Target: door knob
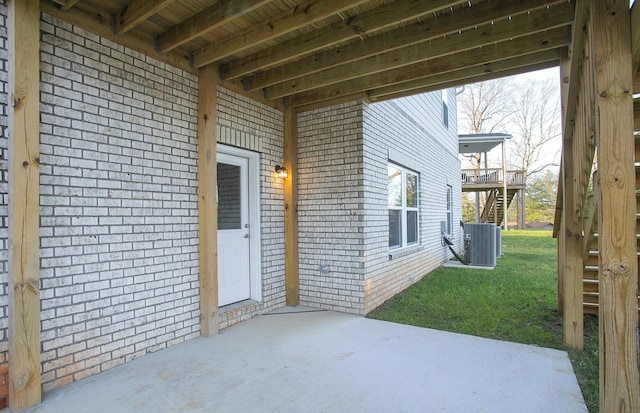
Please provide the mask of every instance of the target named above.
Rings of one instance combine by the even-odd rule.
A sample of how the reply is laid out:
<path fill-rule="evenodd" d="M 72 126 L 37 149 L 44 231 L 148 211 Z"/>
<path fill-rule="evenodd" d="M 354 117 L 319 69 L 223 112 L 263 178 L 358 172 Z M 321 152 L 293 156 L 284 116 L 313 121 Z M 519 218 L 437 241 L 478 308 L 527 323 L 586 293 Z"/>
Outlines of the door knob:
<path fill-rule="evenodd" d="M 244 238 L 249 238 L 249 234 L 248 233 L 244 235 Z"/>

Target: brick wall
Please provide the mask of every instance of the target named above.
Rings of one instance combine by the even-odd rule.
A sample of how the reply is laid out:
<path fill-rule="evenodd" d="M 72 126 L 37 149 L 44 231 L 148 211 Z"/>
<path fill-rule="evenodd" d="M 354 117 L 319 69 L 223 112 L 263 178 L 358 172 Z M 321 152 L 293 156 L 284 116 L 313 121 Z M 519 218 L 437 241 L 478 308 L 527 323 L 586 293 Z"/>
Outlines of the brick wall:
<path fill-rule="evenodd" d="M 453 238 L 457 245 L 461 245 L 461 237 L 456 224 L 461 217 L 460 180 L 460 164 L 457 154 L 457 131 L 451 124 L 445 129 L 441 119 L 441 92 L 435 92 L 395 101 L 364 105 L 364 163 L 365 223 L 364 227 L 365 287 L 365 312 L 369 312 L 389 298 L 416 282 L 451 257 L 448 249 L 441 244 L 440 221 L 446 220 L 446 189 L 449 184 L 453 191 Z M 391 253 L 388 248 L 387 165 L 389 161 L 396 163 L 419 172 L 419 189 L 420 245 Z M 455 104 L 449 109 L 455 113 Z M 425 114 L 418 119 L 420 113 Z"/>
<path fill-rule="evenodd" d="M 40 199 L 42 364 L 44 391 L 48 390 L 199 335 L 197 167 L 197 77 L 45 15 L 41 22 L 41 195 Z M 260 152 L 263 301 L 220 314 L 221 328 L 284 305 L 283 182 L 275 177 L 272 166 L 283 161 L 283 117 L 281 113 L 219 87 L 218 128 L 219 142 Z M 0 180 L 0 242 L 4 243 L 0 258 L 0 336 L 0 363 L 6 356 L 6 229 L 7 213 L 6 184 Z M 0 155 L 6 160 L 6 33 L 4 22 L 6 7 L 0 2 L 0 63 L 3 67 L 0 76 Z M 6 162 L 0 161 L 0 177 L 6 178 Z"/>
<path fill-rule="evenodd" d="M 302 304 L 335 310 L 365 314 L 421 278 L 450 257 L 449 251 L 441 243 L 439 222 L 446 219 L 446 198 L 447 184 L 453 189 L 453 222 L 457 223 L 461 214 L 460 187 L 460 165 L 457 155 L 457 135 L 454 115 L 447 129 L 442 123 L 442 94 L 438 92 L 394 101 L 375 104 L 355 103 L 338 105 L 325 110 L 310 111 L 299 115 L 298 124 L 299 203 L 300 297 Z M 420 245 L 391 253 L 388 246 L 387 166 L 390 160 L 420 173 Z M 456 244 L 461 245 L 461 236 L 454 225 L 453 237 Z M 455 99 L 450 98 L 450 111 L 455 114 Z"/>
<path fill-rule="evenodd" d="M 193 76 L 45 15 L 41 23 L 41 212 L 41 303 L 43 383 L 46 390 L 109 368 L 150 352 L 199 336 L 197 189 L 197 78 Z"/>
<path fill-rule="evenodd" d="M 363 274 L 363 212 L 364 204 L 362 158 L 362 103 L 355 102 L 300 114 L 298 120 L 298 145 L 299 191 L 298 195 L 299 239 L 300 303 L 304 305 L 360 314 L 364 314 Z"/>
<path fill-rule="evenodd" d="M 283 143 L 284 125 L 282 112 L 258 103 L 237 93 L 218 87 L 218 142 L 224 144 L 260 153 L 260 189 L 262 284 L 262 303 L 249 303 L 239 308 L 235 306 L 228 310 L 223 307 L 220 317 L 220 324 L 222 328 L 285 305 L 286 297 L 284 277 L 284 181 L 276 177 L 274 168 L 276 164 L 283 164 Z"/>

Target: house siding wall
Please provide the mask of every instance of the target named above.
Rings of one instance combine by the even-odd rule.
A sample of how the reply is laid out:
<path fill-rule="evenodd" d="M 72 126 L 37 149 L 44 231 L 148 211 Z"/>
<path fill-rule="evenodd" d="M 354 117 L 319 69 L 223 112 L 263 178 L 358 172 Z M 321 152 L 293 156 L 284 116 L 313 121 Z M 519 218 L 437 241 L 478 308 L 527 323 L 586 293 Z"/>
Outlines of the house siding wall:
<path fill-rule="evenodd" d="M 362 103 L 356 102 L 304 113 L 298 116 L 298 188 L 300 303 L 304 305 L 359 314 L 364 314 L 364 298 L 363 285 L 364 267 L 362 253 L 364 240 L 363 233 L 364 196 L 362 188 L 364 180 L 362 165 Z"/>
<path fill-rule="evenodd" d="M 459 249 L 461 236 L 456 224 L 461 217 L 460 182 L 460 164 L 457 154 L 457 130 L 455 126 L 455 115 L 450 116 L 449 128 L 444 127 L 442 120 L 441 93 L 436 92 L 393 101 L 364 105 L 364 188 L 365 200 L 364 251 L 365 277 L 364 281 L 365 297 L 365 312 L 369 312 L 391 297 L 419 280 L 450 257 L 450 252 L 441 244 L 440 221 L 446 220 L 446 189 L 449 184 L 453 191 L 453 238 Z M 419 172 L 420 215 L 420 245 L 391 253 L 388 248 L 387 165 L 389 160 Z M 451 114 L 455 114 L 455 103 L 449 109 Z M 455 102 L 451 97 L 448 102 Z"/>
<path fill-rule="evenodd" d="M 115 366 L 145 354 L 199 336 L 197 149 L 198 82 L 197 77 L 43 14 L 41 24 L 40 224 L 42 381 L 45 391 Z M 272 166 L 283 161 L 283 113 L 242 97 L 223 88 L 218 88 L 218 136 L 221 143 L 260 152 L 262 273 L 263 301 L 220 311 L 221 328 L 284 304 L 283 182 L 275 178 Z M 0 363 L 7 357 L 7 208 L 6 159 L 7 137 L 6 7 L 3 1 L 0 5 L 0 65 L 0 132 L 0 198 L 0 242 L 3 246 L 0 257 Z"/>

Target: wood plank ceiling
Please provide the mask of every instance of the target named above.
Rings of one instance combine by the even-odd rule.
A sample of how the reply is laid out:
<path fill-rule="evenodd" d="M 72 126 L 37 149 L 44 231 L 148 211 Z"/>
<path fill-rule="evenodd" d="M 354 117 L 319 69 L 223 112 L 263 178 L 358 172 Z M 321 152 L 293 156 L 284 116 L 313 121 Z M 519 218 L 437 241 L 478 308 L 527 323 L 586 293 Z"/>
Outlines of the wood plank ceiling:
<path fill-rule="evenodd" d="M 574 14 L 575 0 L 326 0 L 41 0 L 42 11 L 155 58 L 195 73 L 208 64 L 216 65 L 222 84 L 234 90 L 243 92 L 277 107 L 304 110 L 342 100 L 365 99 L 379 101 L 558 65 L 561 50 L 569 45 Z"/>

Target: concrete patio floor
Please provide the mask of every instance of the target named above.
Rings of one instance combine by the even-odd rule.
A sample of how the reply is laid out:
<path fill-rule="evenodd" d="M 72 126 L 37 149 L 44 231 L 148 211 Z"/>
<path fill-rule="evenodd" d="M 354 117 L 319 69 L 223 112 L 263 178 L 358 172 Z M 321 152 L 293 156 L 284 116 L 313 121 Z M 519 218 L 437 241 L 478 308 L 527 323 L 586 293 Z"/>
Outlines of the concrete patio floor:
<path fill-rule="evenodd" d="M 325 311 L 296 312 L 289 307 L 272 314 L 259 317 L 224 330 L 218 336 L 196 339 L 152 354 L 45 394 L 42 404 L 26 411 L 39 413 L 106 412 L 449 412 L 583 412 L 587 410 L 566 352 L 372 320 L 357 316 Z"/>

